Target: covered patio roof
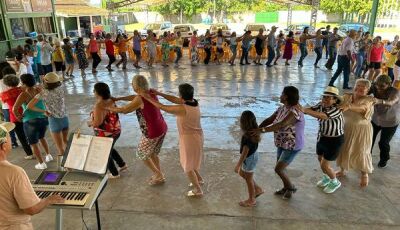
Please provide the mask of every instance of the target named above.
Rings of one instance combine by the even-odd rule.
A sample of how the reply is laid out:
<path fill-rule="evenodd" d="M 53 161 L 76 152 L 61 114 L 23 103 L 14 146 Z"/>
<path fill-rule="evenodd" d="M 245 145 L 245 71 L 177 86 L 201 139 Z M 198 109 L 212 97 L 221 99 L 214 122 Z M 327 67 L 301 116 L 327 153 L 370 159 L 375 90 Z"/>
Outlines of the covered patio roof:
<path fill-rule="evenodd" d="M 95 7 L 88 4 L 87 1 L 81 0 L 57 0 L 55 1 L 55 5 L 56 15 L 59 16 L 69 17 L 88 16 L 105 16 L 109 14 L 108 10 L 101 8 Z"/>

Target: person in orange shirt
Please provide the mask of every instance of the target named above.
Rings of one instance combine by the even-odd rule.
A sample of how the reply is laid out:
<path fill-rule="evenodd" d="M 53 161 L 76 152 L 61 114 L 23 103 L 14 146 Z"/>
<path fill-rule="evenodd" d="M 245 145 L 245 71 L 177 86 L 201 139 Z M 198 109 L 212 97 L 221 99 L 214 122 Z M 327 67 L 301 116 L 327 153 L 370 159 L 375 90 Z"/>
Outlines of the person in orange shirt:
<path fill-rule="evenodd" d="M 121 55 L 121 59 L 116 65 L 118 69 L 121 64 L 123 65 L 122 69 L 125 70 L 126 70 L 127 60 L 127 53 L 126 55 L 127 49 L 127 42 L 133 38 L 134 37 L 128 38 L 126 34 L 118 34 L 116 39 L 115 44 L 117 44 L 119 53 L 120 57 Z"/>

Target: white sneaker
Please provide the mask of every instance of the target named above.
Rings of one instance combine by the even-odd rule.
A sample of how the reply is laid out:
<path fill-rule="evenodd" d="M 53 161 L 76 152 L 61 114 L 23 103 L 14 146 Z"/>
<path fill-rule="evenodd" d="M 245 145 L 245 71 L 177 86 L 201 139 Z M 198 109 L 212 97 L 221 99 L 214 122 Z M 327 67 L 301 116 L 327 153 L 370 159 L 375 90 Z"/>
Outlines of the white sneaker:
<path fill-rule="evenodd" d="M 31 160 L 35 158 L 33 155 L 27 155 L 29 156 L 25 156 L 24 159 L 29 160 Z"/>
<path fill-rule="evenodd" d="M 47 166 L 45 162 L 41 163 L 39 163 L 35 165 L 35 168 L 41 170 L 47 169 Z"/>
<path fill-rule="evenodd" d="M 45 162 L 49 162 L 53 160 L 53 158 L 51 154 L 47 154 L 45 158 Z"/>

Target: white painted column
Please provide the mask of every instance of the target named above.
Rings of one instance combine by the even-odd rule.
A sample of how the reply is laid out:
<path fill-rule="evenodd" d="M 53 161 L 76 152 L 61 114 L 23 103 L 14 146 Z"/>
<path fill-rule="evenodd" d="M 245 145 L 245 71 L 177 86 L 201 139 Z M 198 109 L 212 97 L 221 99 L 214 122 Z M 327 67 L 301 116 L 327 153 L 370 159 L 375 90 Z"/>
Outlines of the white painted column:
<path fill-rule="evenodd" d="M 93 33 L 93 23 L 92 16 L 90 16 L 90 32 Z"/>
<path fill-rule="evenodd" d="M 62 37 L 65 38 L 66 36 L 65 22 L 65 18 L 64 17 L 60 17 L 61 31 Z"/>
<path fill-rule="evenodd" d="M 80 21 L 79 15 L 77 18 L 77 22 L 78 34 L 80 38 L 82 36 L 81 32 Z"/>

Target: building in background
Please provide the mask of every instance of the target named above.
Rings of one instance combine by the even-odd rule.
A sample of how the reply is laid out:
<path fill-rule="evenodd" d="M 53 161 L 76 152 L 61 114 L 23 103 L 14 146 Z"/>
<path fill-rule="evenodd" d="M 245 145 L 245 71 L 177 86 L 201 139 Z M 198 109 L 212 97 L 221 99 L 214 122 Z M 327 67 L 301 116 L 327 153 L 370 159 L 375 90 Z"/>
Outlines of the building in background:
<path fill-rule="evenodd" d="M 86 37 L 92 32 L 104 31 L 109 32 L 108 11 L 104 9 L 98 7 L 92 6 L 87 1 L 83 0 L 55 0 L 55 8 L 59 31 L 61 37 L 76 37 L 81 36 Z"/>
<path fill-rule="evenodd" d="M 37 36 L 37 34 L 45 34 L 49 36 L 57 36 L 58 32 L 55 18 L 53 0 L 0 0 L 0 59 L 4 59 L 4 54 L 10 49 L 24 43 L 26 39 L 30 37 L 33 38 Z"/>

